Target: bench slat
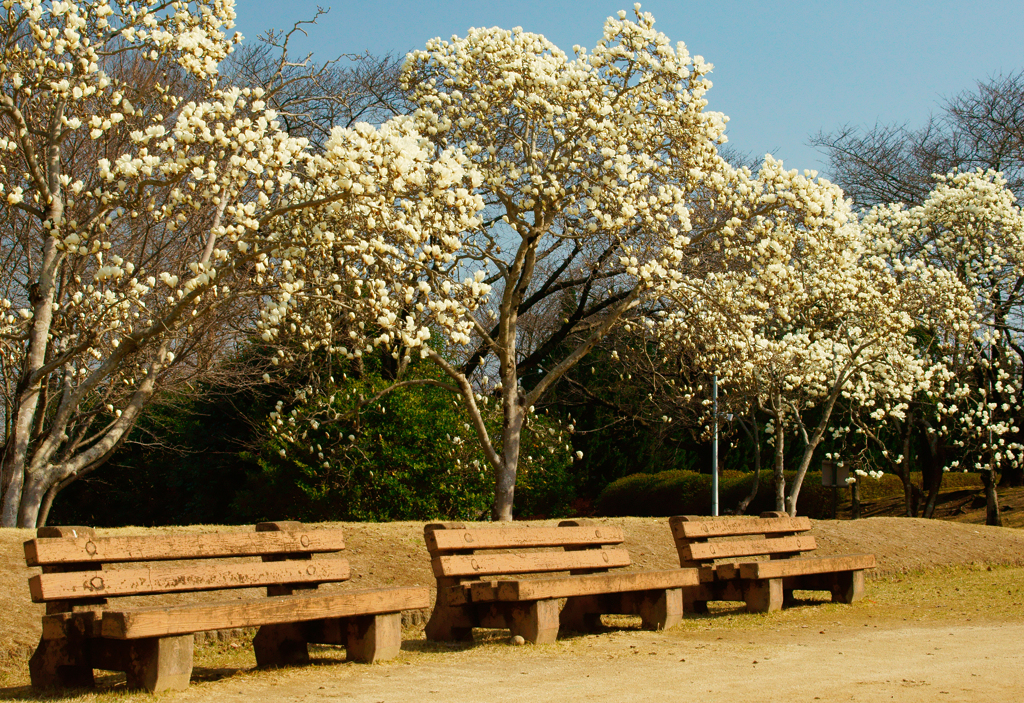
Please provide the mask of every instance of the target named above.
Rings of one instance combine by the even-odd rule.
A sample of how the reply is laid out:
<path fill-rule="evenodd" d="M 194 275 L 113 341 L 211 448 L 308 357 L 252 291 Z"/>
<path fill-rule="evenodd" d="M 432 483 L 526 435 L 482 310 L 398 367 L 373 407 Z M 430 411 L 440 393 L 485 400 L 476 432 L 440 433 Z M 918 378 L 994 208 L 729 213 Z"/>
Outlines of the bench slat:
<path fill-rule="evenodd" d="M 526 601 L 602 594 L 679 588 L 698 585 L 697 569 L 681 568 L 668 570 L 644 572 L 624 572 L 526 580 L 482 582 L 474 583 L 471 588 L 471 601 Z"/>
<path fill-rule="evenodd" d="M 812 536 L 800 536 L 778 537 L 761 540 L 736 540 L 713 542 L 701 542 L 693 543 L 680 547 L 681 558 L 697 561 L 732 558 L 742 556 L 766 555 L 810 551 L 816 549 L 816 542 Z"/>
<path fill-rule="evenodd" d="M 103 611 L 101 629 L 103 637 L 119 639 L 134 639 L 177 635 L 209 630 L 257 626 L 376 614 L 426 608 L 429 604 L 429 590 L 424 587 L 402 587 L 310 595 L 277 596 L 254 601 L 210 603 L 170 607 L 151 607 L 120 611 Z"/>
<path fill-rule="evenodd" d="M 254 563 L 150 568 L 136 568 L 101 571 L 81 571 L 43 574 L 30 577 L 29 584 L 33 602 L 56 600 L 238 588 L 257 587 L 279 584 L 336 582 L 347 580 L 350 576 L 349 563 L 343 559 L 317 560 L 298 560 Z"/>
<path fill-rule="evenodd" d="M 569 546 L 598 546 L 608 544 L 618 544 L 624 541 L 622 529 L 616 526 L 603 525 L 599 526 L 539 528 L 535 527 L 523 528 L 444 529 L 432 530 L 424 535 L 429 552 L 475 549 L 530 548 Z"/>
<path fill-rule="evenodd" d="M 810 530 L 811 525 L 808 517 L 747 518 L 743 517 L 716 519 L 689 519 L 685 516 L 676 516 L 669 520 L 676 539 L 697 539 L 715 537 L 800 532 Z"/>
<path fill-rule="evenodd" d="M 857 555 L 806 557 L 760 562 L 742 563 L 738 565 L 741 578 L 750 579 L 766 579 L 867 569 L 876 567 L 875 558 L 872 554 Z"/>
<path fill-rule="evenodd" d="M 343 533 L 339 530 L 310 530 L 298 532 L 270 532 L 187 534 L 123 537 L 38 538 L 26 541 L 24 546 L 27 566 L 73 563 L 104 563 L 269 555 L 273 554 L 334 552 L 344 549 Z"/>
<path fill-rule="evenodd" d="M 628 551 L 624 549 L 596 549 L 566 552 L 540 552 L 520 554 L 485 554 L 442 556 L 431 559 L 435 577 L 454 577 L 567 571 L 581 569 L 612 568 L 628 566 L 630 562 Z"/>

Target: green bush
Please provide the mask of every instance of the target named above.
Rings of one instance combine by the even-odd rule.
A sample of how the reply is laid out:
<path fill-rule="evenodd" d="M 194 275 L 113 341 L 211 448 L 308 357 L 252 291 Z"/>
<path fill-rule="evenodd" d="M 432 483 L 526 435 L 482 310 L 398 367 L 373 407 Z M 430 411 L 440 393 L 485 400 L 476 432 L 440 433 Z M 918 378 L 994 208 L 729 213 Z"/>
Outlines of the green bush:
<path fill-rule="evenodd" d="M 494 493 L 494 475 L 463 409 L 448 390 L 432 385 L 405 386 L 390 392 L 356 414 L 362 399 L 374 397 L 391 384 L 374 365 L 368 362 L 358 378 L 347 377 L 330 395 L 311 398 L 297 409 L 314 408 L 320 421 L 291 414 L 291 409 L 282 403 L 270 419 L 281 429 L 270 433 L 259 446 L 247 454 L 249 473 L 245 488 L 235 496 L 232 512 L 251 521 L 266 519 L 384 521 L 400 520 L 481 519 L 489 513 Z M 564 516 L 574 495 L 570 455 L 558 422 L 541 415 L 532 417 L 521 438 L 521 454 L 515 496 L 516 516 Z M 481 407 L 491 437 L 500 436 L 501 417 L 496 405 L 485 400 Z M 427 373 L 435 370 L 428 366 L 420 370 Z"/>
<path fill-rule="evenodd" d="M 899 477 L 894 474 L 885 473 L 881 479 L 860 478 L 860 500 L 865 501 L 877 500 L 903 496 L 903 484 Z M 982 486 L 980 475 L 972 472 L 948 472 L 943 475 L 942 484 L 942 490 L 952 490 L 961 489 L 980 490 Z M 910 478 L 913 485 L 920 487 L 922 483 L 922 477 L 921 472 L 911 472 Z"/>
<path fill-rule="evenodd" d="M 612 482 L 598 496 L 595 505 L 597 514 L 607 516 L 663 517 L 674 515 L 709 515 L 711 511 L 711 475 L 687 471 L 666 471 L 654 474 L 633 474 Z M 817 519 L 831 516 L 832 504 L 831 488 L 822 486 L 820 472 L 807 472 L 798 499 L 797 513 Z M 719 480 L 719 504 L 721 513 L 732 511 L 749 493 L 754 478 L 751 472 L 723 471 Z M 895 474 L 884 474 L 881 479 L 860 478 L 860 500 L 869 501 L 903 496 L 902 482 Z M 775 509 L 773 477 L 772 472 L 762 472 L 756 498 L 747 508 L 746 513 L 754 515 Z M 943 476 L 943 489 L 981 489 L 979 474 L 951 472 Z M 911 480 L 917 485 L 921 485 L 921 473 L 912 471 Z M 786 472 L 787 491 L 796 472 Z M 848 499 L 849 491 L 841 490 L 840 499 Z"/>

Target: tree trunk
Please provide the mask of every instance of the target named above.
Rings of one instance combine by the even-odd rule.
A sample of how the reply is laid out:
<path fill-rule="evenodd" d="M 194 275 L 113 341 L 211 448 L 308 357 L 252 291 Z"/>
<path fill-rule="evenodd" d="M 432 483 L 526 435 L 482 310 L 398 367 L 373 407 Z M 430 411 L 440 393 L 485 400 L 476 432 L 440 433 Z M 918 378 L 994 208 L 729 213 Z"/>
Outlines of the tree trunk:
<path fill-rule="evenodd" d="M 796 517 L 796 507 L 803 480 L 809 467 L 811 461 L 815 450 L 820 442 L 821 436 L 816 433 L 815 437 L 806 446 L 796 475 L 790 488 L 790 492 L 786 499 L 786 511 L 792 517 Z"/>
<path fill-rule="evenodd" d="M 510 522 L 513 518 L 514 493 L 516 481 L 522 425 L 522 415 L 517 420 L 507 423 L 503 430 L 503 441 L 500 467 L 496 473 L 495 498 L 494 507 L 492 513 L 492 520 L 500 522 Z"/>
<path fill-rule="evenodd" d="M 902 457 L 900 462 L 894 465 L 897 474 L 900 478 L 904 488 L 905 513 L 906 517 L 917 517 L 917 493 L 910 477 L 910 459 L 909 455 L 914 424 L 912 415 L 904 422 L 901 445 L 902 449 L 901 453 Z"/>
<path fill-rule="evenodd" d="M 943 476 L 944 454 L 944 448 L 938 436 L 926 421 L 922 421 L 926 436 L 926 444 L 929 450 L 929 460 L 923 464 L 922 479 L 922 489 L 927 491 L 927 497 L 922 516 L 928 519 L 933 518 L 937 499 L 940 491 Z"/>
<path fill-rule="evenodd" d="M 514 495 L 521 444 L 521 434 L 528 410 L 525 406 L 525 398 L 512 369 L 507 379 L 503 379 L 503 418 L 501 460 L 496 472 L 495 499 L 492 515 L 492 521 L 507 522 L 513 520 L 513 511 Z"/>
<path fill-rule="evenodd" d="M 753 432 L 748 434 L 751 438 L 754 444 L 754 452 L 755 466 L 752 487 L 748 495 L 741 500 L 735 511 L 735 515 L 743 515 L 749 506 L 757 496 L 759 487 L 761 468 L 761 459 L 759 433 L 756 417 L 752 417 Z M 746 425 L 741 420 L 741 425 L 746 431 Z"/>
<path fill-rule="evenodd" d="M 775 423 L 775 442 L 774 475 L 775 501 L 777 511 L 785 511 L 785 487 L 784 464 L 784 432 L 783 413 L 781 408 L 776 412 Z"/>
<path fill-rule="evenodd" d="M 36 527 L 44 498 L 50 486 L 45 472 L 41 475 L 31 472 L 27 472 L 26 479 L 19 508 L 18 527 Z"/>
<path fill-rule="evenodd" d="M 985 491 L 986 501 L 986 525 L 993 526 L 1002 526 L 1002 522 L 1000 512 L 998 500 L 997 486 L 994 469 L 989 468 L 981 472 L 982 479 Z"/>

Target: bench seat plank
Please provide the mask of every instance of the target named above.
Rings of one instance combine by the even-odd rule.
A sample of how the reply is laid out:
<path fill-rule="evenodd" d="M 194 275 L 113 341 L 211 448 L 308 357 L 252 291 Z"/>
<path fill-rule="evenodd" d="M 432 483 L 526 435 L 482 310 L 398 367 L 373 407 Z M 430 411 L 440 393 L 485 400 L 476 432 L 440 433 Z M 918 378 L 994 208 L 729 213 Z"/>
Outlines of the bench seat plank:
<path fill-rule="evenodd" d="M 816 542 L 812 536 L 798 536 L 776 537 L 758 540 L 736 540 L 692 543 L 679 548 L 681 558 L 698 561 L 762 555 L 781 554 L 809 551 L 816 549 Z"/>
<path fill-rule="evenodd" d="M 860 570 L 874 568 L 876 564 L 874 555 L 870 554 L 857 555 L 804 557 L 769 561 L 741 563 L 737 564 L 740 577 L 746 579 L 770 579 L 815 574 Z"/>
<path fill-rule="evenodd" d="M 500 528 L 435 530 L 426 532 L 425 539 L 430 552 L 449 551 L 473 549 L 504 549 L 556 547 L 591 546 L 607 544 L 621 544 L 624 540 L 621 527 L 603 525 L 601 526 L 542 528 Z"/>
<path fill-rule="evenodd" d="M 347 560 L 341 559 L 317 560 L 304 560 L 153 568 L 136 568 L 101 571 L 78 571 L 37 575 L 30 578 L 29 584 L 33 602 L 61 599 L 71 599 L 255 587 L 277 584 L 320 583 L 344 581 L 351 577 Z"/>
<path fill-rule="evenodd" d="M 118 562 L 253 556 L 281 554 L 335 552 L 344 549 L 343 533 L 339 530 L 311 530 L 297 532 L 283 531 L 271 532 L 187 534 L 123 537 L 81 537 L 76 539 L 52 538 L 37 538 L 27 541 L 24 546 L 27 566 L 86 563 L 113 563 Z"/>
<path fill-rule="evenodd" d="M 627 549 L 594 549 L 567 552 L 538 552 L 511 554 L 482 554 L 439 556 L 432 559 L 433 572 L 436 577 L 477 577 L 487 575 L 552 572 L 586 569 L 623 567 L 631 565 Z"/>
<path fill-rule="evenodd" d="M 505 601 L 529 601 L 637 591 L 673 589 L 697 585 L 698 581 L 695 569 L 672 569 L 659 571 L 592 574 L 552 578 L 495 581 L 472 583 L 472 602 L 500 600 Z"/>
<path fill-rule="evenodd" d="M 307 595 L 279 596 L 253 601 L 232 601 L 165 607 L 155 606 L 118 611 L 102 611 L 101 636 L 116 639 L 132 639 L 169 636 L 211 630 L 258 626 L 394 612 L 429 607 L 429 590 L 424 587 L 399 587 Z"/>
<path fill-rule="evenodd" d="M 755 519 L 742 517 L 738 518 L 708 519 L 682 519 L 674 517 L 670 522 L 674 535 L 680 539 L 695 539 L 730 536 L 799 532 L 808 531 L 811 527 L 809 518 L 802 516 L 793 518 L 788 517 L 760 518 Z"/>

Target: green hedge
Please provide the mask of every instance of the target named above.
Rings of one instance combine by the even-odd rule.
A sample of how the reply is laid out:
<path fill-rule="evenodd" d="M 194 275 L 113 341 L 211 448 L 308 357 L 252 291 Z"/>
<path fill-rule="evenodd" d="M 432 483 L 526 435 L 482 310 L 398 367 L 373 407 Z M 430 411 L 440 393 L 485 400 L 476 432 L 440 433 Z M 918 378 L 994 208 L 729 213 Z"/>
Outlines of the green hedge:
<path fill-rule="evenodd" d="M 675 470 L 651 474 L 633 474 L 612 482 L 598 496 L 595 505 L 598 515 L 611 516 L 660 517 L 675 515 L 708 515 L 711 511 L 711 475 L 688 471 Z M 832 498 L 831 489 L 821 485 L 821 472 L 807 472 L 798 498 L 797 513 L 814 518 L 831 515 Z M 732 510 L 749 494 L 753 479 L 752 472 L 723 471 L 719 481 L 719 506 L 722 513 Z M 904 495 L 902 483 L 896 475 L 885 474 L 881 479 L 861 478 L 860 498 L 863 502 Z M 769 472 L 762 472 L 757 496 L 745 512 L 753 515 L 775 509 L 773 475 Z M 968 488 L 978 490 L 981 486 L 979 475 L 971 473 L 947 473 L 943 480 L 943 489 Z M 796 472 L 786 472 L 787 492 Z M 915 472 L 910 476 L 916 485 L 920 485 L 921 474 Z M 848 499 L 849 491 L 843 490 L 840 494 L 841 499 Z"/>

